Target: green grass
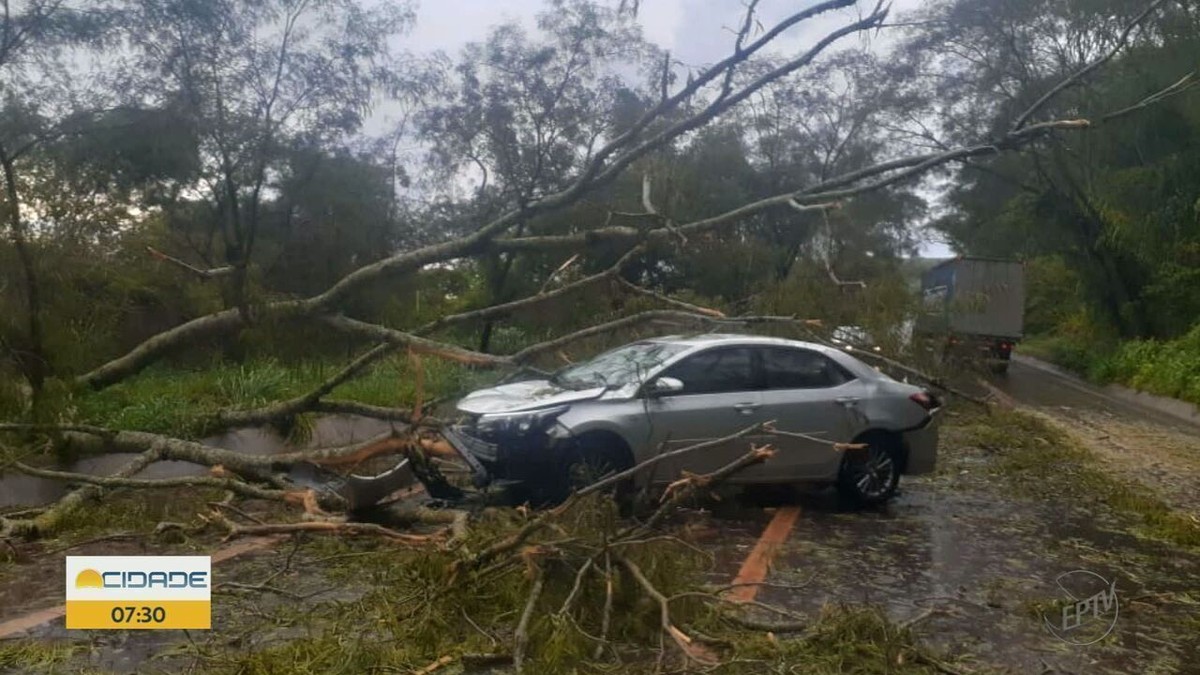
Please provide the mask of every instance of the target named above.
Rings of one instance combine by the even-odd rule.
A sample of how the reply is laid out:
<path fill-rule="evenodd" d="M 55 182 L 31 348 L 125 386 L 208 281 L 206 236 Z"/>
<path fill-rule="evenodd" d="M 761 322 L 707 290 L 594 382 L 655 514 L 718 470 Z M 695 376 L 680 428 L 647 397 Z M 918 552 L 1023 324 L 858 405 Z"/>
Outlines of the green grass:
<path fill-rule="evenodd" d="M 992 415 L 974 414 L 960 420 L 963 443 L 996 452 L 996 471 L 1009 479 L 1016 490 L 1033 496 L 1081 501 L 1094 500 L 1136 520 L 1138 530 L 1146 536 L 1191 549 L 1200 549 L 1200 525 L 1185 515 L 1174 511 L 1142 487 L 1114 476 L 1099 467 L 1093 455 L 1072 437 L 1038 414 L 1019 411 L 996 410 Z"/>
<path fill-rule="evenodd" d="M 222 490 L 211 488 L 173 488 L 148 491 L 144 490 L 115 491 L 105 496 L 101 504 L 72 511 L 53 533 L 56 545 L 77 543 L 92 538 L 120 532 L 151 535 L 160 522 L 178 523 L 188 526 L 202 524 L 197 515 L 209 512 L 208 502 L 219 501 L 225 496 Z"/>
<path fill-rule="evenodd" d="M 86 391 L 61 394 L 60 403 L 64 418 L 77 422 L 130 430 L 138 430 L 192 437 L 205 434 L 213 415 L 223 409 L 253 408 L 306 393 L 339 370 L 345 364 L 321 361 L 286 364 L 270 359 L 260 359 L 241 364 L 216 363 L 204 369 L 183 369 L 157 365 L 135 377 L 98 392 Z M 381 362 L 364 374 L 334 390 L 329 397 L 383 406 L 406 407 L 415 401 L 416 378 L 407 355 L 399 355 Z M 491 375 L 484 373 L 475 373 L 456 363 L 429 358 L 422 360 L 425 400 L 459 392 Z"/>
<path fill-rule="evenodd" d="M 1176 340 L 1166 341 L 1144 340 L 1124 342 L 1112 353 L 1098 360 L 1091 370 L 1093 376 L 1103 381 L 1116 381 L 1147 392 L 1200 404 L 1200 323 L 1188 333 Z"/>
<path fill-rule="evenodd" d="M 1029 337 L 1020 343 L 1017 349 L 1019 353 L 1034 357 L 1054 364 L 1085 377 L 1092 377 L 1092 371 L 1098 362 L 1108 354 L 1107 349 L 1100 349 L 1094 344 L 1089 344 L 1069 336 L 1053 335 Z"/>
<path fill-rule="evenodd" d="M 0 642 L 0 671 L 29 672 L 66 672 L 63 667 L 73 654 L 82 649 L 80 645 L 48 641 L 23 640 L 12 642 Z M 78 672 L 77 668 L 70 672 Z"/>
<path fill-rule="evenodd" d="M 911 631 L 894 623 L 877 607 L 866 605 L 828 605 L 813 622 L 812 628 L 800 637 L 773 641 L 763 635 L 747 633 L 741 637 L 736 656 L 744 661 L 721 670 L 743 673 L 778 672 L 887 674 L 894 673 L 957 672 L 938 657 L 918 644 Z"/>

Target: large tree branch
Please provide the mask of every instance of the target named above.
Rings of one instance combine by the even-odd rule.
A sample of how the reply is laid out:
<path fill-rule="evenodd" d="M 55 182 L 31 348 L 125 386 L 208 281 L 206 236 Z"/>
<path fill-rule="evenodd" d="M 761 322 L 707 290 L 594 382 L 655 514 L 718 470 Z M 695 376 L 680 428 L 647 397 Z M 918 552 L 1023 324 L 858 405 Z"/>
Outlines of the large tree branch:
<path fill-rule="evenodd" d="M 1089 74 L 1115 57 L 1125 46 L 1132 32 L 1138 27 L 1167 0 L 1154 0 L 1127 23 L 1112 48 L 1100 57 L 1089 63 L 1079 70 L 1060 81 L 1017 117 L 1012 126 L 1010 131 L 1015 132 L 1021 129 L 1028 121 L 1034 115 L 1062 91 L 1076 84 Z"/>
<path fill-rule="evenodd" d="M 1200 86 L 1200 79 L 1197 79 L 1197 71 L 1191 71 L 1175 82 L 1168 86 L 1143 98 L 1134 104 L 1103 115 L 1100 119 L 1100 123 L 1107 123 L 1159 103 L 1171 97 L 1191 91 Z"/>
<path fill-rule="evenodd" d="M 667 242 L 676 232 L 688 235 L 716 229 L 768 210 L 776 208 L 826 204 L 882 189 L 891 185 L 918 177 L 932 169 L 955 161 L 1017 149 L 1046 133 L 1056 130 L 1080 130 L 1089 128 L 1088 120 L 1058 120 L 1028 126 L 995 142 L 961 147 L 944 152 L 918 155 L 884 162 L 851 172 L 814 186 L 779 194 L 739 206 L 726 212 L 675 226 L 674 232 L 666 226 L 645 231 L 630 227 L 613 226 L 562 235 L 546 235 L 498 239 L 491 243 L 492 247 L 508 251 L 534 251 L 584 247 L 603 241 L 621 241 L 643 239 L 651 244 Z M 859 183 L 864 180 L 882 174 L 888 174 L 874 181 Z M 853 185 L 839 190 L 830 189 L 844 185 Z"/>
<path fill-rule="evenodd" d="M 790 27 L 831 10 L 852 6 L 856 0 L 829 0 L 789 16 L 758 39 L 718 63 L 676 94 L 664 99 L 624 133 L 596 152 L 575 180 L 566 187 L 508 211 L 464 237 L 394 255 L 351 272 L 322 293 L 305 299 L 271 302 L 259 306 L 251 313 L 259 317 L 315 316 L 334 312 L 350 294 L 388 275 L 412 271 L 430 264 L 469 256 L 485 251 L 492 239 L 533 216 L 568 207 L 586 194 L 612 181 L 632 163 L 685 134 L 704 125 L 765 86 L 805 66 L 835 42 L 848 35 L 877 26 L 885 14 L 879 9 L 863 19 L 831 32 L 801 56 L 768 73 L 730 95 L 720 97 L 638 143 L 644 130 L 687 102 L 695 99 L 706 85 L 747 60 Z M 127 354 L 109 362 L 78 378 L 80 382 L 99 389 L 134 374 L 165 354 L 184 345 L 240 329 L 247 317 L 237 310 L 228 310 L 189 321 L 149 339 Z"/>
<path fill-rule="evenodd" d="M 180 259 L 169 255 L 160 251 L 153 247 L 147 246 L 146 248 L 149 254 L 157 259 L 173 264 L 195 275 L 203 280 L 226 276 L 234 271 L 234 267 L 229 265 L 215 268 L 210 268 L 206 269 L 198 268 Z"/>
<path fill-rule="evenodd" d="M 230 477 L 204 476 L 188 476 L 153 479 L 118 476 L 103 476 L 38 468 L 15 461 L 12 466 L 17 470 L 28 475 L 67 482 L 81 483 L 102 488 L 121 488 L 154 489 L 188 487 L 207 487 L 227 490 L 248 498 L 283 500 L 286 491 L 264 488 Z"/>
<path fill-rule="evenodd" d="M 406 336 L 388 334 L 386 338 L 309 392 L 285 401 L 255 409 L 223 411 L 219 416 L 219 423 L 227 427 L 257 425 L 315 410 L 320 406 L 322 399 L 337 387 L 363 372 L 373 364 L 406 346 L 411 347 Z M 509 302 L 441 317 L 412 331 L 412 337 L 428 334 L 446 326 L 473 321 L 487 320 L 531 308 L 611 278 L 619 278 L 619 272 L 629 262 L 646 249 L 642 246 L 634 246 L 606 270 L 550 291 Z M 386 411 L 384 419 L 393 419 L 393 413 L 407 412 L 393 409 L 368 410 L 358 406 L 356 413 L 371 413 L 367 416 L 380 417 L 380 410 Z M 366 329 L 353 323 L 353 329 L 363 333 Z M 456 350 L 453 355 L 464 356 Z M 471 352 L 472 360 L 477 353 Z M 345 410 L 347 403 L 340 405 Z M 339 321 L 338 328 L 344 327 Z"/>
<path fill-rule="evenodd" d="M 651 109 L 632 128 L 599 150 L 570 185 L 501 215 L 467 236 L 392 256 L 348 274 L 324 292 L 306 299 L 270 302 L 256 307 L 256 317 L 313 317 L 334 313 L 349 294 L 386 276 L 490 250 L 517 252 L 586 247 L 599 241 L 627 241 L 651 245 L 666 242 L 670 237 L 711 230 L 776 207 L 812 204 L 859 195 L 917 177 L 934 168 L 955 161 L 1017 149 L 1053 130 L 1087 128 L 1086 120 L 1063 120 L 1020 126 L 998 140 L 935 153 L 902 158 L 857 170 L 818 184 L 752 202 L 720 214 L 681 225 L 642 230 L 630 227 L 606 227 L 563 235 L 497 238 L 521 221 L 571 205 L 589 191 L 609 183 L 636 160 L 705 124 L 766 86 L 807 65 L 838 39 L 880 25 L 887 12 L 880 4 L 869 16 L 827 34 L 806 52 L 642 140 L 641 133 L 655 121 L 694 97 L 707 85 L 739 65 L 789 26 L 825 12 L 854 4 L 853 0 L 831 0 L 792 15 L 749 45 L 736 52 Z M 94 387 L 104 387 L 133 374 L 167 352 L 193 342 L 239 329 L 247 318 L 233 309 L 195 319 L 151 338 L 128 353 L 78 378 Z M 398 346 L 438 351 L 445 347 L 407 332 L 328 318 L 335 327 Z M 499 363 L 494 357 L 455 348 L 448 355 L 484 364 Z M 1129 25 L 1120 42 L 1124 42 L 1134 27 L 1165 0 L 1157 0 Z M 1067 78 L 1044 97 L 1048 100 L 1087 73 L 1082 71 Z M 511 311 L 511 307 L 496 306 L 470 318 Z M 1088 73 L 1109 60 L 1105 57 L 1090 65 Z"/>

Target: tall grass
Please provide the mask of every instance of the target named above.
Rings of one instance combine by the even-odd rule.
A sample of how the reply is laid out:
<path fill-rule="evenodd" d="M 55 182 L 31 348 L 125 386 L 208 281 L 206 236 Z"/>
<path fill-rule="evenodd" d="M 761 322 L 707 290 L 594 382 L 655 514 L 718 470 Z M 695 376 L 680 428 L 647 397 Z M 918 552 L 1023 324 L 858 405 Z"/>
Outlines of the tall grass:
<path fill-rule="evenodd" d="M 1090 374 L 1097 379 L 1125 384 L 1146 392 L 1185 400 L 1200 405 L 1200 323 L 1183 336 L 1172 341 L 1138 340 L 1121 343 L 1114 351 L 1099 359 L 1092 366 Z"/>
<path fill-rule="evenodd" d="M 204 433 L 213 415 L 223 409 L 252 408 L 305 393 L 339 370 L 345 364 L 331 361 L 311 361 L 286 364 L 273 359 L 257 359 L 240 364 L 216 363 L 204 368 L 189 369 L 161 366 L 151 368 L 135 377 L 100 391 L 69 394 L 63 404 L 63 415 L 71 420 L 116 428 L 193 436 Z M 406 355 L 401 354 L 383 361 L 361 376 L 337 388 L 329 397 L 383 406 L 406 407 L 416 400 L 416 379 L 413 364 Z M 471 371 L 459 364 L 429 358 L 421 360 L 424 400 L 440 396 L 451 396 L 487 379 L 491 375 Z"/>

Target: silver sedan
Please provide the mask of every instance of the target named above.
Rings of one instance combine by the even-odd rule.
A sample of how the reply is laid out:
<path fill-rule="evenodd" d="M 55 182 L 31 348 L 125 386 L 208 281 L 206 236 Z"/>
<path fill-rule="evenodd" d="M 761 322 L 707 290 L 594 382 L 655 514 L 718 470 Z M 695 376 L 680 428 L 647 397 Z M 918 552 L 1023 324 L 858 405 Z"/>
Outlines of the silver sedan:
<path fill-rule="evenodd" d="M 845 352 L 811 343 L 746 335 L 706 334 L 638 341 L 558 371 L 548 379 L 512 383 L 472 392 L 457 404 L 465 420 L 444 434 L 472 467 L 476 485 L 501 484 L 524 490 L 529 499 L 554 501 L 599 475 L 628 468 L 666 451 L 727 436 L 768 420 L 782 433 L 759 432 L 661 462 L 636 477 L 637 483 L 666 483 L 684 471 L 707 474 L 746 453 L 750 443 L 770 443 L 777 451 L 770 461 L 744 469 L 730 480 L 740 483 L 830 483 L 861 504 L 882 504 L 895 494 L 900 474 L 930 473 L 936 464 L 938 399 L 924 389 L 896 381 Z M 838 450 L 834 441 L 864 444 L 864 449 Z"/>

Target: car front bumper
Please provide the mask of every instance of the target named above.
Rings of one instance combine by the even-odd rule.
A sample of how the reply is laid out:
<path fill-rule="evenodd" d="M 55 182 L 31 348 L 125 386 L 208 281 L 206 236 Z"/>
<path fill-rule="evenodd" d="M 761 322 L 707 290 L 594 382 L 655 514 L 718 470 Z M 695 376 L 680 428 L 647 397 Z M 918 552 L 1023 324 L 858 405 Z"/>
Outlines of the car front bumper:
<path fill-rule="evenodd" d="M 472 483 L 479 488 L 491 485 L 509 485 L 527 483 L 538 484 L 554 478 L 554 468 L 559 465 L 562 450 L 573 442 L 573 437 L 566 430 L 559 427 L 520 436 L 503 437 L 494 441 L 481 438 L 473 433 L 471 429 L 462 425 L 456 425 L 443 430 L 442 435 L 470 467 Z"/>
<path fill-rule="evenodd" d="M 491 483 L 493 476 L 486 464 L 494 464 L 498 460 L 499 448 L 496 444 L 479 439 L 468 433 L 466 429 L 460 425 L 455 425 L 442 430 L 442 435 L 445 439 L 458 453 L 470 468 L 472 483 L 477 487 L 483 487 Z"/>

